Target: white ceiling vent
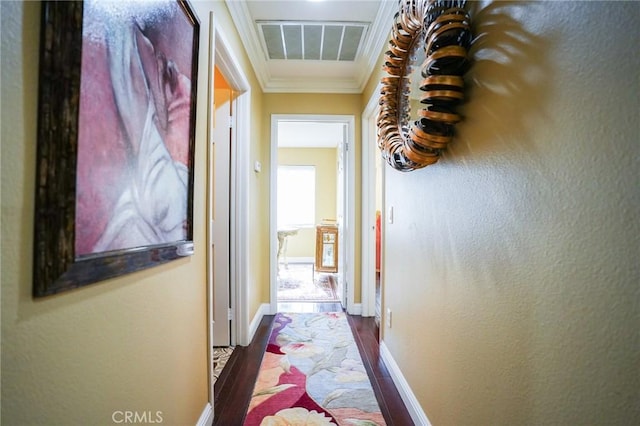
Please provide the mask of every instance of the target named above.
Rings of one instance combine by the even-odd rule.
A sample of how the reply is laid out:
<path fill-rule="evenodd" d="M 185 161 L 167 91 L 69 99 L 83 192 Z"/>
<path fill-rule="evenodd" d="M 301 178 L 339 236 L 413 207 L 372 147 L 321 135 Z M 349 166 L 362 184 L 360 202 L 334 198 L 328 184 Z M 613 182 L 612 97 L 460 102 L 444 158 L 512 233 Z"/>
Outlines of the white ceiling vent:
<path fill-rule="evenodd" d="M 269 59 L 294 60 L 355 61 L 359 51 L 359 47 L 368 27 L 368 23 L 356 22 L 302 22 L 280 21 L 257 21 L 265 48 Z"/>

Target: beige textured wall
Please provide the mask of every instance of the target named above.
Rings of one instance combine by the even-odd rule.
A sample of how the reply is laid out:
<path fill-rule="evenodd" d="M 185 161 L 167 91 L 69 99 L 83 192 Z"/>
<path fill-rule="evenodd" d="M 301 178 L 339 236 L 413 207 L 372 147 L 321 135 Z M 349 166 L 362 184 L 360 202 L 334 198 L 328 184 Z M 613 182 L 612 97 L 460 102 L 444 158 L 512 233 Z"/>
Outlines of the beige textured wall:
<path fill-rule="evenodd" d="M 385 306 L 393 310 L 393 328 L 385 330 L 384 340 L 433 425 L 489 424 L 494 425 L 637 424 L 640 417 L 639 395 L 640 305 L 638 255 L 640 251 L 639 125 L 640 3 L 630 2 L 556 2 L 522 3 L 476 3 L 475 24 L 480 40 L 474 49 L 475 63 L 467 77 L 470 93 L 456 139 L 438 164 L 410 173 L 387 171 L 386 202 L 394 207 L 395 223 L 386 225 Z"/>
<path fill-rule="evenodd" d="M 262 133 L 263 149 L 269 150 L 271 134 L 271 114 L 320 114 L 351 115 L 355 117 L 355 178 L 355 214 L 356 222 L 354 228 L 355 234 L 355 255 L 356 259 L 354 267 L 355 281 L 355 303 L 360 303 L 360 288 L 361 273 L 360 248 L 361 234 L 360 230 L 361 204 L 361 143 L 361 127 L 362 95 L 337 94 L 293 93 L 285 94 L 265 93 L 263 99 L 263 118 Z M 269 163 L 264 161 L 261 175 L 269 176 Z M 269 301 L 269 285 L 267 280 L 264 287 L 265 302 Z M 266 191 L 268 195 L 268 185 Z"/>
<path fill-rule="evenodd" d="M 323 219 L 336 219 L 337 177 L 337 149 L 333 148 L 278 148 L 278 165 L 312 165 L 316 167 L 316 221 L 319 225 Z M 287 257 L 306 257 L 315 258 L 315 246 L 316 228 L 310 228 L 300 229 L 296 235 L 288 238 L 287 247 Z"/>
<path fill-rule="evenodd" d="M 60 424 L 69 425 L 111 424 L 113 411 L 130 410 L 155 414 L 160 411 L 164 424 L 187 425 L 196 423 L 207 402 L 207 356 L 204 219 L 204 197 L 194 197 L 194 231 L 195 255 L 165 265 L 43 299 L 34 300 L 31 296 L 36 137 L 40 4 L 36 2 L 2 2 L 2 354 L 2 422 L 8 425 Z M 201 14 L 201 43 L 198 116 L 195 176 L 195 193 L 204 193 L 208 35 L 208 19 Z"/>

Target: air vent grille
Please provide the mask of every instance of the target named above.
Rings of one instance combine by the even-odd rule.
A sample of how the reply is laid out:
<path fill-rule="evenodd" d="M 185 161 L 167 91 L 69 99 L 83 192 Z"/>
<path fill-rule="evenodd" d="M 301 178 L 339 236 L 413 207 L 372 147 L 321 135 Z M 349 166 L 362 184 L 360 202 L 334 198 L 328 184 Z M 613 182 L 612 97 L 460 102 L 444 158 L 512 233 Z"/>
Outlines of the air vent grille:
<path fill-rule="evenodd" d="M 257 21 L 268 59 L 294 60 L 355 61 L 368 26 L 368 23 L 356 22 L 328 22 L 324 23 L 314 22 Z"/>

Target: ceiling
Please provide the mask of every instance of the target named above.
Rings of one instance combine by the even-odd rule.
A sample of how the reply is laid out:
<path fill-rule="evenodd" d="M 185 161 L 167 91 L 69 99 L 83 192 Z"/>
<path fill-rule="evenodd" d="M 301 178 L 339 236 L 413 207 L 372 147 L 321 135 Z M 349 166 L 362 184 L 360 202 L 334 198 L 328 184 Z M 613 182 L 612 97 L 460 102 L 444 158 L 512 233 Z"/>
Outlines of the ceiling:
<path fill-rule="evenodd" d="M 394 13 L 397 9 L 397 1 L 391 0 L 225 0 L 251 62 L 263 92 L 350 93 L 361 93 L 372 71 L 381 65 L 376 63 L 379 53 L 388 39 Z"/>

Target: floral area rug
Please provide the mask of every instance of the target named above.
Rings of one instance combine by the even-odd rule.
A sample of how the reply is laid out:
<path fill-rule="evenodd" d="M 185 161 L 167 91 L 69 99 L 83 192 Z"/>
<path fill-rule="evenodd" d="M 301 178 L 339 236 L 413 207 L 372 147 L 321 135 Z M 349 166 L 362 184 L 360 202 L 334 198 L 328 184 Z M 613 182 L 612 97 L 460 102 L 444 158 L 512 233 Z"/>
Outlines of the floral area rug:
<path fill-rule="evenodd" d="M 276 315 L 270 337 L 250 403 L 244 425 L 358 425 L 363 426 L 386 425 L 382 415 L 345 314 L 341 312 L 326 313 L 280 313 Z"/>
<path fill-rule="evenodd" d="M 314 263 L 291 263 L 287 265 L 280 264 L 278 268 L 277 285 L 278 283 L 278 301 L 306 301 L 311 302 L 334 301 L 338 301 L 336 277 L 332 274 L 314 272 Z"/>

